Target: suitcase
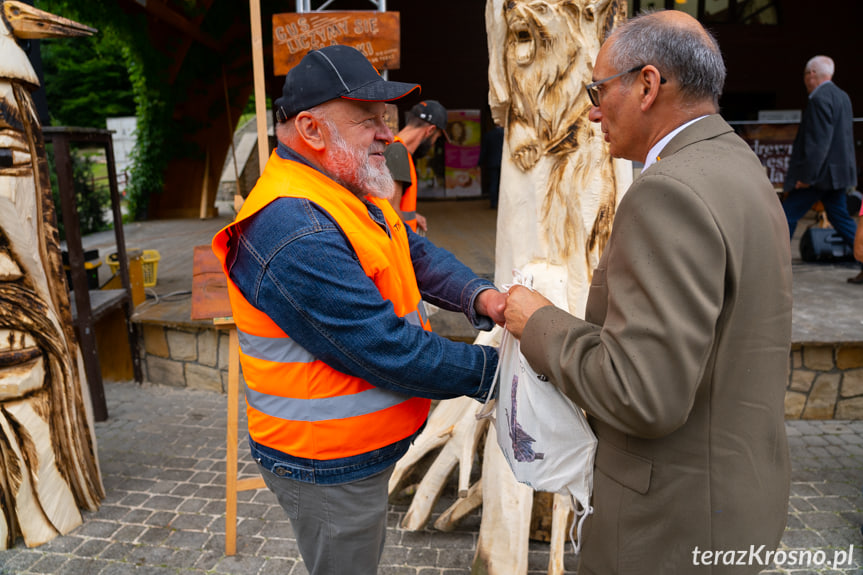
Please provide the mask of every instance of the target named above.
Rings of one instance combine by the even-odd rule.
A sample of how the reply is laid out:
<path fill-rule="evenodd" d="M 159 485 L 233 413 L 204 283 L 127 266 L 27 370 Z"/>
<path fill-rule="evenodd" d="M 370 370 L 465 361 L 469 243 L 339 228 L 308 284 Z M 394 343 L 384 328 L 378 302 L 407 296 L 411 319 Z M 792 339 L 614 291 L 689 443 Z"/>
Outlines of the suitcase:
<path fill-rule="evenodd" d="M 830 262 L 853 261 L 853 248 L 845 243 L 841 236 L 832 228 L 809 227 L 804 233 L 800 241 L 800 254 L 803 261 L 808 262 Z"/>

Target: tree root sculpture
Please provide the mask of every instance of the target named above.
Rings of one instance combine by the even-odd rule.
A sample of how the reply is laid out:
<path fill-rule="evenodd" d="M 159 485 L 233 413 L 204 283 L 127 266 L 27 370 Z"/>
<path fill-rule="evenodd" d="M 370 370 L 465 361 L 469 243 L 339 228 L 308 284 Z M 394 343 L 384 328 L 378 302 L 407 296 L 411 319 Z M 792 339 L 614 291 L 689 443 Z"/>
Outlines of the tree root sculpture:
<path fill-rule="evenodd" d="M 591 277 L 609 235 L 616 206 L 632 178 L 631 163 L 612 159 L 600 130 L 587 119 L 591 106 L 583 86 L 591 82 L 592 67 L 602 41 L 626 15 L 626 0 L 486 0 L 486 19 L 489 53 L 489 104 L 495 123 L 505 129 L 495 257 L 495 279 L 499 285 L 509 282 L 513 268 L 533 275 L 535 288 L 564 310 L 582 317 Z M 479 405 L 472 399 L 461 398 L 440 402 L 431 415 L 426 429 L 396 468 L 389 486 L 391 494 L 419 461 L 440 450 L 417 489 L 401 527 L 410 530 L 422 529 L 454 466 L 459 465 L 458 500 L 438 517 L 434 527 L 447 531 L 479 505 L 483 506 L 479 537 L 471 572 L 484 575 L 521 575 L 527 572 L 528 541 L 534 497 L 532 489 L 516 482 L 497 443 L 494 427 L 475 418 Z M 551 513 L 549 574 L 561 574 L 572 506 L 566 497 L 554 495 Z M 479 445 L 484 445 L 480 480 L 468 485 Z M 498 330 L 478 336 L 476 343 L 499 345 Z"/>

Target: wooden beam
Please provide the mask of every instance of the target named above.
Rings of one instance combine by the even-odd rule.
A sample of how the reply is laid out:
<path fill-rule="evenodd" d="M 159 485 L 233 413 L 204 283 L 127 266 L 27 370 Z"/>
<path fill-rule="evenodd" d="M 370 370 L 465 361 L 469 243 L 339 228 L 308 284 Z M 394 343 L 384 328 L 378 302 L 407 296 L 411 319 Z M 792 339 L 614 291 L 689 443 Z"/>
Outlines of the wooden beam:
<path fill-rule="evenodd" d="M 208 35 L 200 31 L 198 27 L 179 13 L 174 11 L 166 4 L 158 0 L 135 0 L 146 12 L 206 46 L 219 53 L 225 52 L 225 47 Z"/>
<path fill-rule="evenodd" d="M 269 155 L 269 142 L 267 128 L 266 94 L 265 83 L 260 0 L 250 0 L 251 29 L 252 33 L 252 44 L 256 114 L 256 120 L 258 140 L 259 173 L 262 174 Z"/>

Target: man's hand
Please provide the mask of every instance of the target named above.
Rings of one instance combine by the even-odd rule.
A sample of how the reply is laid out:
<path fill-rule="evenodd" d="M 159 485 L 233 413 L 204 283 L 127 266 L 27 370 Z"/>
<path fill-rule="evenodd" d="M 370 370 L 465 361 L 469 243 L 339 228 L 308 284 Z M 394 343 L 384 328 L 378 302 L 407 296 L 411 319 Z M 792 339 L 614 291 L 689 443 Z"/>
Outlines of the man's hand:
<path fill-rule="evenodd" d="M 428 231 L 427 221 L 426 217 L 416 212 L 416 218 L 418 231 L 420 230 L 426 232 Z"/>
<path fill-rule="evenodd" d="M 552 302 L 537 292 L 530 290 L 524 286 L 516 285 L 509 289 L 505 310 L 505 328 L 518 339 L 520 339 L 526 324 L 535 311 L 543 307 L 554 304 Z"/>
<path fill-rule="evenodd" d="M 504 313 L 507 303 L 507 294 L 494 289 L 486 289 L 478 295 L 475 302 L 475 306 L 477 313 L 490 317 L 498 325 L 503 326 L 505 321 L 504 317 Z"/>
<path fill-rule="evenodd" d="M 795 189 L 805 189 L 811 187 L 811 185 L 807 183 L 798 180 L 795 185 Z"/>

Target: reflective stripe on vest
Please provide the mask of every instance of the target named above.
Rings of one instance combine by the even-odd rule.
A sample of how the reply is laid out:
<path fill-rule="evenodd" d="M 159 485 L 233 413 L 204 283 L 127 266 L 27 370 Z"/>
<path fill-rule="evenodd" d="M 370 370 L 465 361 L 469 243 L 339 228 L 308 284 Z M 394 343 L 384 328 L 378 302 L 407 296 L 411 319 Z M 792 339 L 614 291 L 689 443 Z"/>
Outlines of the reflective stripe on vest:
<path fill-rule="evenodd" d="M 311 363 L 317 358 L 290 337 L 266 337 L 250 334 L 238 329 L 238 337 L 240 346 L 247 356 L 271 362 L 288 363 Z M 421 299 L 418 305 L 418 309 L 403 318 L 410 324 L 421 328 L 428 319 L 424 304 Z"/>
<path fill-rule="evenodd" d="M 318 359 L 288 336 L 274 321 L 252 305 L 228 276 L 228 291 L 240 340 L 240 357 L 247 388 L 247 413 L 250 436 L 258 443 L 297 457 L 323 460 L 347 457 L 375 450 L 410 436 L 420 428 L 428 415 L 430 401 L 375 387 L 362 379 L 339 372 Z M 274 151 L 254 189 L 247 198 L 235 221 L 214 236 L 213 249 L 227 274 L 228 241 L 240 223 L 280 197 L 305 198 L 332 216 L 357 256 L 364 273 L 375 283 L 383 298 L 391 302 L 395 313 L 409 324 L 431 330 L 414 274 L 407 234 L 397 214 L 385 199 L 365 198 L 383 211 L 387 230 L 372 220 L 364 202 L 311 167 L 277 157 Z"/>
<path fill-rule="evenodd" d="M 309 399 L 287 398 L 260 393 L 246 388 L 246 400 L 250 406 L 267 415 L 289 421 L 315 422 L 348 418 L 371 414 L 400 404 L 410 399 L 410 396 L 382 388 L 374 387 L 353 395 Z"/>
<path fill-rule="evenodd" d="M 410 184 L 403 190 L 399 208 L 402 214 L 402 218 L 416 233 L 417 229 L 416 211 L 418 188 L 417 182 L 418 180 L 415 164 L 412 156 L 405 146 L 409 163 L 410 177 Z M 395 136 L 393 141 L 397 141 L 404 145 L 404 141 L 397 136 Z"/>

